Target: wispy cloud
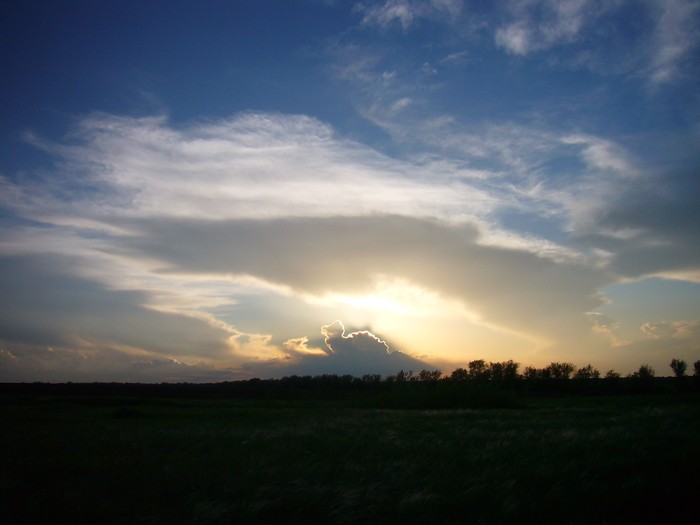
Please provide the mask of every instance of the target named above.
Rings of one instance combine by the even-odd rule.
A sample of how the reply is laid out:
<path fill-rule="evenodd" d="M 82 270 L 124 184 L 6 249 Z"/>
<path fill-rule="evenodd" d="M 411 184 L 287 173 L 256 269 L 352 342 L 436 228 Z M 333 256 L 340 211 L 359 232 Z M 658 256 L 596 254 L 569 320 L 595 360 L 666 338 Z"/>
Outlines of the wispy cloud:
<path fill-rule="evenodd" d="M 658 19 L 653 35 L 651 58 L 649 69 L 650 80 L 653 86 L 657 86 L 672 82 L 680 75 L 695 74 L 682 71 L 681 65 L 693 49 L 697 49 L 700 38 L 699 21 L 700 3 L 692 0 L 659 0 L 653 3 Z"/>
<path fill-rule="evenodd" d="M 625 176 L 633 176 L 637 171 L 630 160 L 628 154 L 618 146 L 606 140 L 595 137 L 588 137 L 580 136 L 567 136 L 561 140 L 566 144 L 581 144 L 586 145 L 581 154 L 585 160 L 592 168 L 597 169 L 610 171 Z"/>
<path fill-rule="evenodd" d="M 63 159 L 67 176 L 18 185 L 6 181 L 5 206 L 36 220 L 117 234 L 129 231 L 129 224 L 116 224 L 113 217 L 189 217 L 221 220 L 243 218 L 354 216 L 375 213 L 437 218 L 450 221 L 484 220 L 502 205 L 510 206 L 520 197 L 506 185 L 491 184 L 489 178 L 500 178 L 490 163 L 486 168 L 469 167 L 471 161 L 487 157 L 503 157 L 498 169 L 522 170 L 523 154 L 536 138 L 525 129 L 518 140 L 512 132 L 494 130 L 486 136 L 460 134 L 451 128 L 423 130 L 413 136 L 456 154 L 457 158 L 428 156 L 405 160 L 388 157 L 362 144 L 337 136 L 329 126 L 309 117 L 270 114 L 245 114 L 226 120 L 175 130 L 162 119 L 131 119 L 100 115 L 89 118 L 76 134 L 82 143 L 72 146 L 42 143 L 42 147 Z M 66 178 L 93 190 L 65 194 Z M 409 99 L 400 99 L 396 112 L 410 104 Z M 542 142 L 532 149 L 543 149 Z"/>
<path fill-rule="evenodd" d="M 598 72 L 633 74 L 646 78 L 653 88 L 672 83 L 684 76 L 693 76 L 683 71 L 683 62 L 694 62 L 690 55 L 698 45 L 698 3 L 692 0 L 656 0 L 648 2 L 603 2 L 595 0 L 569 0 L 565 1 L 543 0 L 512 0 L 508 3 L 509 21 L 498 26 L 494 35 L 495 45 L 514 55 L 525 56 L 573 44 L 580 44 L 574 54 L 554 60 L 553 63 L 562 62 L 570 67 L 587 67 Z M 614 56 L 606 49 L 606 45 L 617 50 Z M 623 23 L 630 18 L 637 21 L 630 24 Z M 624 41 L 624 47 L 619 47 L 619 41 Z"/>
<path fill-rule="evenodd" d="M 679 339 L 681 340 L 696 339 L 700 336 L 700 321 L 664 321 L 662 322 L 647 322 L 640 327 L 641 331 L 648 337 L 652 339 Z"/>
<path fill-rule="evenodd" d="M 90 116 L 74 136 L 81 142 L 71 146 L 41 142 L 41 146 L 61 158 L 66 172 L 62 178 L 18 185 L 5 181 L 4 205 L 19 214 L 63 228 L 72 236 L 72 249 L 92 250 L 97 240 L 87 240 L 75 231 L 94 230 L 117 237 L 132 233 L 134 225 L 124 219 L 169 218 L 218 220 L 345 216 L 352 217 L 373 214 L 431 218 L 455 223 L 468 222 L 480 225 L 481 243 L 529 249 L 546 257 L 555 248 L 553 239 L 528 239 L 527 232 L 499 231 L 499 215 L 513 209 L 557 222 L 563 233 L 591 223 L 590 210 L 605 205 L 622 179 L 639 173 L 636 163 L 624 149 L 608 139 L 582 134 L 563 134 L 550 130 L 506 123 L 467 129 L 449 119 L 424 126 L 399 114 L 411 101 L 405 98 L 400 101 L 387 126 L 403 126 L 416 153 L 404 160 L 389 157 L 356 142 L 339 137 L 327 124 L 305 116 L 246 113 L 230 119 L 176 129 L 161 118 L 122 118 L 105 115 Z M 65 194 L 66 176 L 76 178 L 70 182 L 92 190 Z M 25 236 L 5 239 L 5 245 L 32 242 Z M 559 255 L 577 256 L 570 248 L 558 246 Z M 43 250 L 51 240 L 42 239 Z"/>
<path fill-rule="evenodd" d="M 462 0 L 387 0 L 387 1 L 371 4 L 360 3 L 356 6 L 357 11 L 363 14 L 362 24 L 378 27 L 385 28 L 397 23 L 404 30 L 408 29 L 419 20 L 424 18 L 451 21 L 460 14 L 463 8 Z"/>
<path fill-rule="evenodd" d="M 0 345 L 0 380 L 11 382 L 21 380 L 56 382 L 72 381 L 77 382 L 150 382 L 154 383 L 167 382 L 175 383 L 186 382 L 219 382 L 244 377 L 239 368 L 223 367 L 219 364 L 209 364 L 201 361 L 189 364 L 177 359 L 155 355 L 138 355 L 117 345 L 111 346 L 102 342 L 98 344 L 82 341 L 76 341 L 71 346 L 63 347 L 58 345 L 37 347 L 29 346 L 14 346 L 17 356 Z"/>
<path fill-rule="evenodd" d="M 509 52 L 519 55 L 525 55 L 558 45 L 569 43 L 577 39 L 584 26 L 597 17 L 600 11 L 599 3 L 591 0 L 563 0 L 558 1 L 550 0 L 539 1 L 521 0 L 511 0 L 508 5 L 514 20 L 496 30 L 495 37 L 496 44 Z"/>
<path fill-rule="evenodd" d="M 593 326 L 593 331 L 607 338 L 610 342 L 612 346 L 619 346 L 628 342 L 623 340 L 619 337 L 619 322 L 615 319 L 605 314 L 597 312 L 589 312 L 587 315 Z"/>

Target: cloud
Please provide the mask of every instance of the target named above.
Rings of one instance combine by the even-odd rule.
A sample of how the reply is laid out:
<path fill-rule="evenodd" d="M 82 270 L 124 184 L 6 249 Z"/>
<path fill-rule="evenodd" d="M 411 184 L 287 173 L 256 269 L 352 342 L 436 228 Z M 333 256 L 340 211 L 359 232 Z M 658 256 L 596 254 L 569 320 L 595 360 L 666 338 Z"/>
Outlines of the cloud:
<path fill-rule="evenodd" d="M 230 354 L 232 348 L 228 341 L 236 333 L 195 318 L 161 312 L 145 307 L 147 296 L 139 291 L 109 290 L 97 283 L 71 275 L 71 259 L 45 256 L 0 257 L 0 288 L 7 299 L 0 308 L 0 332 L 4 340 L 28 342 L 39 345 L 68 345 L 75 335 L 85 339 L 104 340 L 135 348 L 149 349 L 159 353 L 174 355 L 186 355 L 196 348 L 199 355 L 212 357 Z"/>
<path fill-rule="evenodd" d="M 5 299 L 0 306 L 0 345 L 16 359 L 12 369 L 22 374 L 38 363 L 47 376 L 54 372 L 55 377 L 73 377 L 73 373 L 85 376 L 111 368 L 117 380 L 137 380 L 144 374 L 131 374 L 131 362 L 181 363 L 180 371 L 196 378 L 195 369 L 186 368 L 197 362 L 217 363 L 218 367 L 234 367 L 248 356 L 280 355 L 279 351 L 269 346 L 269 337 L 243 333 L 229 325 L 201 312 L 197 316 L 157 310 L 146 306 L 150 299 L 148 292 L 133 290 L 110 290 L 101 283 L 73 275 L 78 259 L 45 254 L 0 257 L 0 291 Z M 29 380 L 31 376 L 16 376 L 14 380 Z M 200 363 L 198 370 L 207 366 Z"/>
<path fill-rule="evenodd" d="M 682 359 L 689 363 L 697 362 L 700 349 L 700 321 L 686 320 L 688 321 L 651 321 L 643 324 L 639 329 L 644 338 L 626 342 L 615 347 L 608 355 L 611 365 L 619 369 L 630 369 L 630 363 L 642 364 L 649 363 L 661 377 L 671 375 L 670 362 L 672 358 Z"/>
<path fill-rule="evenodd" d="M 680 166 L 666 166 L 661 172 L 641 178 L 633 185 L 624 184 L 615 188 L 614 197 L 605 199 L 577 233 L 583 241 L 610 253 L 609 267 L 621 275 L 634 278 L 656 275 L 695 280 L 700 268 L 700 247 L 697 242 L 697 233 L 700 229 L 700 213 L 697 204 L 700 194 L 696 184 L 690 182 L 696 171 Z"/>
<path fill-rule="evenodd" d="M 692 51 L 697 48 L 700 37 L 697 30 L 699 8 L 697 2 L 690 0 L 654 0 L 647 2 L 603 2 L 595 0 L 512 0 L 508 3 L 509 21 L 498 26 L 494 35 L 495 44 L 509 53 L 520 56 L 526 56 L 547 50 L 554 51 L 561 46 L 571 46 L 570 54 L 550 60 L 550 64 L 563 64 L 569 67 L 586 67 L 598 73 L 613 74 L 634 74 L 645 77 L 653 88 L 676 81 L 687 75 L 683 70 L 683 64 L 692 60 Z"/>
<path fill-rule="evenodd" d="M 681 63 L 697 46 L 700 39 L 700 33 L 698 29 L 698 16 L 700 12 L 700 4 L 691 0 L 658 0 L 652 4 L 658 18 L 653 35 L 651 57 L 649 68 L 650 83 L 655 86 L 675 81 L 678 76 L 685 74 L 681 71 Z"/>
<path fill-rule="evenodd" d="M 325 342 L 329 349 L 335 354 L 340 354 L 356 352 L 364 353 L 369 352 L 381 352 L 390 353 L 388 345 L 373 334 L 367 331 L 361 331 L 355 332 L 345 335 L 345 327 L 341 321 L 336 320 L 332 324 L 322 326 L 321 331 Z"/>
<path fill-rule="evenodd" d="M 93 346 L 86 342 L 68 347 L 54 346 L 47 347 L 15 346 L 16 355 L 0 347 L 0 381 L 15 382 L 19 381 L 74 382 L 214 382 L 225 381 L 243 377 L 240 370 L 201 362 L 188 364 L 176 359 L 151 355 L 136 355 L 131 352 L 104 344 Z"/>
<path fill-rule="evenodd" d="M 308 337 L 304 336 L 299 338 L 294 338 L 286 340 L 283 344 L 283 349 L 290 354 L 298 356 L 317 355 L 321 355 L 325 356 L 329 354 L 327 351 L 320 348 L 308 347 L 309 340 Z"/>
<path fill-rule="evenodd" d="M 516 0 L 509 3 L 509 8 L 516 20 L 498 28 L 495 34 L 496 45 L 505 49 L 509 52 L 519 55 L 526 55 L 534 52 L 574 41 L 578 36 L 585 24 L 597 16 L 597 3 L 589 0 L 548 0 L 542 1 Z"/>
<path fill-rule="evenodd" d="M 444 57 L 439 61 L 442 64 L 458 65 L 462 65 L 466 63 L 470 60 L 470 52 L 466 50 L 457 51 L 450 53 Z"/>
<path fill-rule="evenodd" d="M 587 315 L 593 326 L 593 331 L 607 338 L 613 346 L 618 346 L 627 343 L 620 339 L 619 332 L 620 325 L 617 320 L 605 314 L 597 312 L 588 312 Z"/>
<path fill-rule="evenodd" d="M 298 298 L 372 294 L 379 275 L 400 279 L 460 303 L 485 325 L 549 340 L 575 326 L 586 327 L 583 314 L 596 306 L 595 288 L 611 279 L 603 271 L 587 268 L 565 251 L 532 243 L 513 247 L 484 227 L 499 207 L 516 202 L 485 176 L 456 163 L 430 160 L 396 160 L 336 135 L 328 125 L 304 116 L 246 113 L 233 118 L 176 129 L 161 118 L 130 118 L 96 114 L 83 121 L 68 144 L 34 141 L 60 160 L 60 176 L 4 183 L 11 189 L 1 203 L 16 218 L 5 224 L 2 247 L 5 254 L 42 261 L 63 260 L 58 275 L 49 274 L 43 287 L 55 295 L 54 303 L 71 302 L 69 287 L 93 293 L 93 302 L 55 314 L 44 341 L 68 332 L 96 341 L 112 341 L 180 359 L 193 350 L 213 360 L 275 359 L 285 353 L 304 354 L 314 348 L 287 332 L 277 345 L 268 330 L 249 334 L 218 318 L 216 309 L 235 301 L 238 283 L 259 282 L 271 293 L 287 293 Z M 5 283 L 27 299 L 37 288 L 25 279 Z M 172 320 L 174 338 L 149 336 L 149 325 L 168 324 Z M 22 338 L 39 333 L 30 319 L 23 320 Z M 537 313 L 557 310 L 557 320 Z M 207 345 L 195 335 L 214 337 Z M 30 299 L 19 312 L 31 312 Z M 550 292 L 551 282 L 558 282 L 557 293 Z M 76 321 L 85 311 L 84 327 Z M 111 315 L 119 324 L 105 321 Z M 560 309 L 560 300 L 571 307 Z"/>
<path fill-rule="evenodd" d="M 290 340 L 285 343 L 285 348 L 291 351 L 287 359 L 272 360 L 262 363 L 247 363 L 244 367 L 248 374 L 255 375 L 277 376 L 297 374 L 308 375 L 333 374 L 348 374 L 359 376 L 369 373 L 387 375 L 394 374 L 402 370 L 412 370 L 416 371 L 432 368 L 427 362 L 415 358 L 396 350 L 390 351 L 388 344 L 367 330 L 345 333 L 345 327 L 341 321 L 337 320 L 320 328 L 327 349 L 311 349 L 307 346 L 309 338 L 305 337 Z"/>
<path fill-rule="evenodd" d="M 517 232 L 490 235 L 498 229 L 498 213 L 513 208 L 542 217 L 556 217 L 559 225 L 571 213 L 563 204 L 599 201 L 604 195 L 590 184 L 592 173 L 628 169 L 629 161 L 621 149 L 610 141 L 587 135 L 570 135 L 566 145 L 554 132 L 509 124 L 493 124 L 469 131 L 449 122 L 427 124 L 396 119 L 416 145 L 414 159 L 393 159 L 361 144 L 337 136 L 330 126 L 306 116 L 246 113 L 222 120 L 175 128 L 162 118 L 129 118 L 92 114 L 74 133 L 77 144 L 65 145 L 40 142 L 41 147 L 62 159 L 62 177 L 50 177 L 17 185 L 5 180 L 6 190 L 0 204 L 27 218 L 69 228 L 74 243 L 76 231 L 94 230 L 115 237 L 129 232 L 125 221 L 118 226 L 115 217 L 171 217 L 222 220 L 249 218 L 354 216 L 372 214 L 393 214 L 482 224 L 482 234 L 496 243 L 515 238 Z M 584 171 L 575 164 L 569 172 L 552 177 L 544 168 L 554 158 L 571 163 L 582 157 L 590 166 L 584 187 L 574 177 Z M 518 245 L 546 253 L 554 248 L 551 240 L 546 250 L 522 237 Z M 65 193 L 66 180 L 82 190 Z M 405 108 L 410 99 L 399 99 L 399 108 Z M 421 149 L 433 150 L 432 154 L 419 155 Z M 561 246 L 554 249 L 562 254 L 568 250 Z M 554 183 L 556 192 L 544 185 Z M 393 112 L 393 120 L 404 111 Z"/>
<path fill-rule="evenodd" d="M 590 262 L 608 268 L 621 276 L 634 278 L 655 274 L 696 281 L 700 266 L 700 254 L 695 237 L 700 225 L 700 213 L 695 203 L 700 199 L 700 193 L 694 179 L 700 161 L 694 153 L 676 153 L 674 148 L 662 156 L 664 145 L 658 138 L 645 142 L 639 157 L 618 143 L 603 137 L 579 133 L 571 134 L 550 129 L 513 125 L 487 125 L 477 134 L 449 122 L 422 131 L 424 140 L 448 154 L 476 161 L 481 157 L 489 159 L 492 168 L 487 180 L 511 189 L 512 193 L 491 194 L 498 203 L 490 216 L 495 218 L 512 210 L 537 216 L 540 220 L 557 222 L 558 226 L 574 242 L 554 247 L 554 252 L 565 257 L 564 246 L 575 249 L 567 254 L 572 257 L 577 248 L 591 257 Z M 500 246 L 520 247 L 543 253 L 548 249 L 542 242 L 528 242 L 525 236 L 509 241 L 500 231 L 492 233 Z M 691 136 L 678 141 L 692 151 L 696 140 Z"/>
<path fill-rule="evenodd" d="M 580 154 L 588 166 L 596 170 L 614 173 L 618 175 L 630 177 L 635 175 L 638 171 L 628 153 L 623 150 L 620 146 L 610 141 L 597 137 L 581 135 L 569 135 L 561 138 L 562 143 L 567 144 L 582 145 L 583 147 Z"/>
<path fill-rule="evenodd" d="M 162 118 L 130 118 L 96 114 L 87 118 L 68 143 L 34 142 L 59 160 L 56 171 L 13 181 L 4 178 L 2 251 L 15 266 L 2 285 L 22 300 L 16 311 L 7 311 L 3 334 L 13 345 L 6 349 L 16 356 L 20 343 L 69 347 L 79 339 L 94 345 L 150 352 L 149 359 L 175 359 L 190 366 L 198 356 L 230 368 L 242 363 L 257 370 L 269 361 L 282 367 L 311 362 L 330 372 L 333 363 L 322 343 L 307 340 L 309 331 L 264 326 L 265 311 L 256 316 L 231 307 L 241 293 L 257 290 L 268 297 L 285 297 L 291 309 L 332 296 L 373 296 L 382 277 L 437 295 L 472 323 L 523 338 L 538 347 L 586 346 L 593 339 L 587 314 L 605 302 L 597 290 L 626 276 L 697 271 L 695 198 L 673 169 L 652 178 L 620 144 L 602 137 L 506 123 L 467 128 L 449 119 L 409 129 L 432 153 L 393 158 L 339 135 L 327 124 L 301 115 L 244 113 L 227 119 L 175 127 Z M 340 338 L 332 346 L 377 343 L 367 335 Z M 46 293 L 45 309 L 33 307 L 32 296 Z M 540 221 L 530 233 L 522 226 L 530 220 Z M 42 324 L 30 316 L 33 310 L 48 320 Z M 238 318 L 256 327 L 238 328 Z"/>
<path fill-rule="evenodd" d="M 677 321 L 669 322 L 665 321 L 663 322 L 647 322 L 640 327 L 641 331 L 650 339 L 661 340 L 675 339 L 684 340 L 696 340 L 700 339 L 700 321 Z"/>
<path fill-rule="evenodd" d="M 497 45 L 504 48 L 513 53 L 519 55 L 527 55 L 531 50 L 531 41 L 532 37 L 528 28 L 522 23 L 513 23 L 498 30 L 495 37 Z"/>
<path fill-rule="evenodd" d="M 94 115 L 83 121 L 74 136 L 83 142 L 78 146 L 36 143 L 49 152 L 62 158 L 83 189 L 74 193 L 65 193 L 65 179 L 50 178 L 18 187 L 4 180 L 9 191 L 0 203 L 21 213 L 31 213 L 34 219 L 52 221 L 68 212 L 98 221 L 105 216 L 169 216 L 227 219 L 239 217 L 263 217 L 329 215 L 386 212 L 414 215 L 441 214 L 451 206 L 453 214 L 460 213 L 465 199 L 479 200 L 479 191 L 454 181 L 448 172 L 437 180 L 426 181 L 424 168 L 388 158 L 359 143 L 336 137 L 329 126 L 307 116 L 245 113 L 229 119 L 192 126 L 186 129 L 174 129 L 162 118 L 134 118 Z M 398 101 L 400 108 L 410 101 Z M 318 195 L 333 197 L 320 199 Z"/>
<path fill-rule="evenodd" d="M 356 6 L 356 10 L 363 14 L 362 25 L 377 26 L 381 28 L 386 28 L 396 23 L 400 25 L 403 30 L 409 29 L 417 20 L 426 18 L 447 21 L 451 21 L 462 12 L 462 0 L 425 0 L 421 1 L 409 0 L 388 0 L 386 1 L 369 5 L 360 3 Z"/>
<path fill-rule="evenodd" d="M 288 286 L 297 293 L 321 296 L 327 293 L 370 294 L 377 275 L 393 276 L 435 291 L 444 297 L 457 299 L 487 323 L 546 338 L 557 332 L 562 337 L 576 326 L 588 330 L 583 313 L 597 307 L 596 289 L 612 279 L 604 272 L 576 263 L 554 262 L 523 251 L 480 245 L 476 228 L 469 226 L 451 226 L 435 221 L 396 216 L 304 218 L 272 220 L 209 221 L 158 220 L 138 222 L 139 236 L 121 240 L 121 247 L 136 257 L 147 257 L 163 261 L 161 271 L 179 273 L 249 275 L 274 284 Z"/>

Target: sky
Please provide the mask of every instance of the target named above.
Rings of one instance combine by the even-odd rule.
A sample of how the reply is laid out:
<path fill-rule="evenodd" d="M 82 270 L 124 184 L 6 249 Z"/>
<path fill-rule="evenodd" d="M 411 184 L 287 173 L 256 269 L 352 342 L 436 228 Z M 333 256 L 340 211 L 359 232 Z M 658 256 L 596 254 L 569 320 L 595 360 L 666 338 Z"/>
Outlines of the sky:
<path fill-rule="evenodd" d="M 0 59 L 3 65 L 0 122 L 0 381 L 83 381 L 202 382 L 313 374 L 391 374 L 402 370 L 438 369 L 446 373 L 479 358 L 540 367 L 559 360 L 627 374 L 647 362 L 661 375 L 671 375 L 669 360 L 700 361 L 700 2 L 687 0 L 420 0 L 56 1 L 6 1 L 0 9 Z"/>

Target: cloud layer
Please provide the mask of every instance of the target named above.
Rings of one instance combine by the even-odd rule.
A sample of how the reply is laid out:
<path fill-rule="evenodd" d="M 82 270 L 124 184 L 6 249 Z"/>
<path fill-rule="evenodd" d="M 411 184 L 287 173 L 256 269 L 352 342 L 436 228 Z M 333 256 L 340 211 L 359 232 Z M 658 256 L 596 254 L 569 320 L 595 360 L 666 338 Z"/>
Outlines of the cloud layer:
<path fill-rule="evenodd" d="M 664 199 L 647 188 L 655 175 L 642 173 L 621 147 L 605 139 L 579 134 L 529 133 L 515 126 L 495 127 L 480 137 L 450 132 L 460 145 L 446 161 L 397 160 L 338 136 L 329 126 L 309 117 L 246 113 L 230 119 L 175 129 L 162 118 L 128 118 L 94 114 L 79 126 L 72 145 L 31 140 L 62 160 L 55 174 L 20 184 L 5 180 L 4 206 L 31 223 L 13 227 L 3 243 L 8 269 L 4 286 L 17 300 L 5 314 L 5 337 L 12 342 L 18 330 L 45 345 L 60 333 L 152 351 L 159 355 L 178 356 L 197 348 L 197 355 L 239 364 L 247 359 L 277 359 L 286 352 L 313 354 L 299 334 L 288 334 L 286 347 L 272 344 L 270 335 L 247 334 L 213 316 L 211 308 L 231 301 L 202 284 L 208 281 L 254 282 L 302 298 L 372 293 L 381 275 L 401 279 L 461 304 L 466 315 L 484 326 L 516 333 L 541 345 L 562 347 L 573 338 L 582 346 L 592 341 L 588 313 L 606 302 L 599 290 L 624 277 L 698 273 L 700 254 L 692 240 L 698 224 L 692 196 L 670 186 Z M 509 226 L 508 213 L 538 216 L 551 223 L 556 241 Z M 542 163 L 553 155 L 566 159 L 573 171 L 566 185 L 548 178 Z M 32 298 L 43 293 L 45 305 L 70 304 L 56 316 L 47 305 L 43 328 L 35 330 L 37 307 Z M 477 175 L 457 165 L 484 156 L 496 161 Z M 341 336 L 328 345 L 333 349 L 366 340 L 364 335 Z M 23 257 L 41 265 L 27 275 L 19 271 Z M 49 254 L 60 263 L 58 273 L 45 273 L 53 265 L 36 254 Z M 66 195 L 65 188 L 72 184 L 85 190 Z M 93 324 L 85 321 L 91 311 L 101 312 Z"/>

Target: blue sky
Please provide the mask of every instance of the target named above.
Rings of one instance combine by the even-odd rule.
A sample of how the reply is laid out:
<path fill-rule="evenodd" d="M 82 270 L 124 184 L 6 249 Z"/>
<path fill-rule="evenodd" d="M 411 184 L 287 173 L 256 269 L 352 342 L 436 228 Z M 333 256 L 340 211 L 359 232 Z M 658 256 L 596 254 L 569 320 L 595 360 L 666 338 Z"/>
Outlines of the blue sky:
<path fill-rule="evenodd" d="M 627 373 L 648 362 L 664 375 L 672 358 L 700 360 L 700 147 L 700 2 L 687 0 L 609 1 L 588 0 L 475 2 L 452 0 L 351 2 L 262 0 L 229 2 L 13 2 L 0 9 L 0 56 L 5 67 L 0 124 L 0 380 L 204 381 L 308 373 L 391 373 L 403 369 L 438 368 L 446 372 L 473 359 L 516 360 L 524 366 L 564 361 Z"/>

